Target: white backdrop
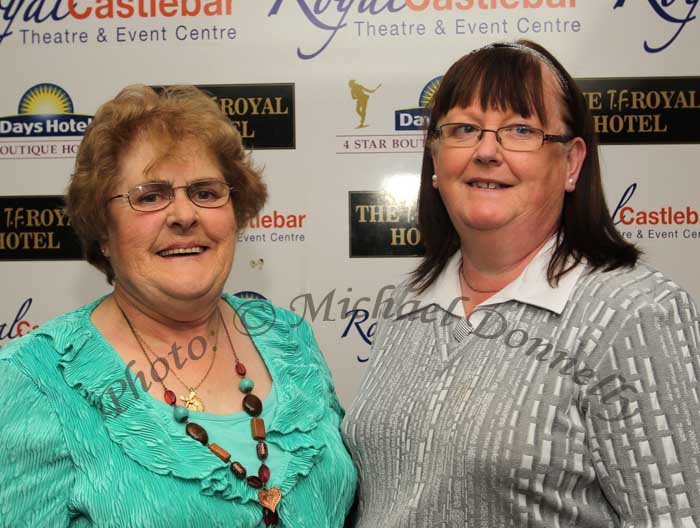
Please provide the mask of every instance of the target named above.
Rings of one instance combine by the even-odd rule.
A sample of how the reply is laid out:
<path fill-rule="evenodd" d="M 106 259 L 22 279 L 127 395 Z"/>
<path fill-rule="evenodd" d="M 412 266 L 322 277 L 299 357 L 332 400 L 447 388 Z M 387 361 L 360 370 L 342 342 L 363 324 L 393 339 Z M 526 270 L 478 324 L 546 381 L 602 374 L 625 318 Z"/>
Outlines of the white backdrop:
<path fill-rule="evenodd" d="M 646 0 L 335 0 L 120 0 L 59 0 L 43 4 L 22 4 L 16 0 L 0 8 L 1 119 L 16 117 L 21 97 L 36 84 L 52 82 L 72 98 L 74 114 L 92 115 L 98 106 L 129 83 L 160 85 L 183 83 L 211 85 L 294 83 L 295 149 L 253 149 L 253 159 L 263 167 L 271 195 L 264 214 L 306 215 L 301 227 L 249 229 L 246 234 L 267 236 L 240 238 L 228 292 L 254 291 L 287 308 L 297 296 L 310 293 L 316 306 L 330 293 L 328 318 L 307 314 L 334 374 L 342 402 L 348 404 L 360 381 L 370 348 L 363 336 L 371 335 L 372 316 L 357 326 L 343 316 L 344 305 L 368 297 L 359 307 L 372 307 L 382 286 L 395 283 L 418 262 L 415 257 L 350 258 L 349 192 L 387 191 L 410 204 L 415 197 L 421 158 L 417 132 L 395 130 L 395 110 L 419 108 L 421 91 L 459 56 L 495 40 L 533 39 L 552 50 L 575 78 L 690 77 L 699 76 L 700 21 L 693 18 L 697 2 Z M 612 210 L 632 183 L 637 185 L 626 205 L 636 211 L 700 210 L 700 180 L 696 177 L 700 147 L 689 138 L 687 142 L 613 144 L 601 146 L 607 199 Z M 29 260 L 3 258 L 0 303 L 0 345 L 53 317 L 110 291 L 101 275 L 82 261 L 36 260 L 28 250 Z M 52 138 L 36 135 L 23 137 L 0 136 L 0 196 L 61 195 L 72 169 L 72 158 L 61 150 L 35 154 L 16 150 L 19 144 L 47 145 Z M 697 259 L 700 255 L 700 224 L 690 218 L 672 225 L 619 224 L 646 251 L 646 258 L 700 299 Z M 361 129 L 348 82 L 352 80 L 375 92 L 368 95 L 366 126 Z M 683 114 L 697 124 L 700 95 L 694 93 Z M 675 231 L 677 238 L 649 238 L 650 227 L 657 236 Z M 192 40 L 191 30 L 207 33 L 208 40 Z M 76 144 L 78 132 L 57 145 Z M 2 229 L 7 233 L 14 229 L 3 215 Z M 296 240 L 285 242 L 283 234 L 292 234 Z"/>

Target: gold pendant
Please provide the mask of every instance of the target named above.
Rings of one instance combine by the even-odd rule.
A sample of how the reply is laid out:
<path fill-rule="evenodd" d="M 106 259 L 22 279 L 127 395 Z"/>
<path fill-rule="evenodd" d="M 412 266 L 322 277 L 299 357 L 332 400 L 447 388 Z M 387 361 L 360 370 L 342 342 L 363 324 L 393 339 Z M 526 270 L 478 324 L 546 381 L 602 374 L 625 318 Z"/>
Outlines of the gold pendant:
<path fill-rule="evenodd" d="M 188 397 L 182 396 L 179 398 L 185 402 L 185 406 L 188 410 L 199 411 L 204 411 L 205 407 L 203 401 L 198 396 L 195 389 L 189 387 L 189 393 Z"/>
<path fill-rule="evenodd" d="M 277 487 L 273 487 L 268 490 L 263 489 L 258 491 L 258 501 L 260 505 L 274 512 L 282 497 L 281 490 Z"/>

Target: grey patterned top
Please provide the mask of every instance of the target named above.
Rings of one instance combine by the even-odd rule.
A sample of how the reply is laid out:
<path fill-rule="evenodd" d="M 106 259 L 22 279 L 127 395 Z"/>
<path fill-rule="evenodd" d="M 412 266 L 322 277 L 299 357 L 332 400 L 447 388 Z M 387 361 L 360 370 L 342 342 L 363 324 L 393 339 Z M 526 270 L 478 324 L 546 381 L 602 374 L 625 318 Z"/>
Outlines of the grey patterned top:
<path fill-rule="evenodd" d="M 698 313 L 689 294 L 660 273 L 642 264 L 633 268 L 604 273 L 581 268 L 569 274 L 570 281 L 553 290 L 543 278 L 522 282 L 506 298 L 481 307 L 467 322 L 461 304 L 449 308 L 447 298 L 421 297 L 422 309 L 413 305 L 380 319 L 366 377 L 344 423 L 343 435 L 361 476 L 354 527 L 363 528 L 509 527 L 700 527 L 700 333 Z M 406 307 L 407 290 L 396 291 L 394 307 Z M 441 278 L 437 283 L 453 285 L 452 291 L 458 296 L 458 280 Z M 443 275 L 454 273 L 454 257 Z"/>

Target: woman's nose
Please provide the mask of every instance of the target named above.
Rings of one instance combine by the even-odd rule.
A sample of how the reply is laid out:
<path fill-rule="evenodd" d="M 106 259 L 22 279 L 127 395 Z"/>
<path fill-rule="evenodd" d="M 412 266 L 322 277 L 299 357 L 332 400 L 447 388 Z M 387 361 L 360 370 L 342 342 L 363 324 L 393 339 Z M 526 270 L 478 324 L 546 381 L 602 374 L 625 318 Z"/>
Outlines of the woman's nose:
<path fill-rule="evenodd" d="M 476 147 L 475 158 L 478 162 L 489 164 L 496 164 L 500 163 L 502 154 L 502 148 L 498 140 L 497 131 L 488 129 L 486 130 L 482 130 L 482 135 Z"/>
<path fill-rule="evenodd" d="M 188 229 L 197 222 L 198 216 L 198 207 L 190 200 L 185 187 L 179 187 L 173 190 L 174 195 L 172 201 L 168 207 L 168 213 L 167 222 L 170 227 L 179 227 L 184 230 Z"/>

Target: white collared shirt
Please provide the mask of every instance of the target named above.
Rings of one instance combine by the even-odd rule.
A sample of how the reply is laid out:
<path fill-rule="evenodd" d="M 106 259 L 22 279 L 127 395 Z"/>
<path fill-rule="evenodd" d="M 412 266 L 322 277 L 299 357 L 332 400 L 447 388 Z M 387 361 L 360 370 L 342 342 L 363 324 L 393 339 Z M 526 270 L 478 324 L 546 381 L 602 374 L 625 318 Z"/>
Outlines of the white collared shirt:
<path fill-rule="evenodd" d="M 580 262 L 560 279 L 557 287 L 552 287 L 547 280 L 547 270 L 557 237 L 552 237 L 542 247 L 524 269 L 520 275 L 502 289 L 475 307 L 468 319 L 471 326 L 477 326 L 486 315 L 485 311 L 479 311 L 480 307 L 494 305 L 513 300 L 546 309 L 557 314 L 561 314 L 572 292 L 577 281 L 585 269 L 585 261 Z M 434 305 L 459 318 L 465 319 L 464 303 L 456 301 L 462 297 L 460 281 L 460 268 L 462 261 L 461 250 L 457 250 L 448 261 L 443 271 L 423 293 L 412 291 L 408 294 L 408 299 L 416 301 L 416 305 L 422 308 Z"/>

